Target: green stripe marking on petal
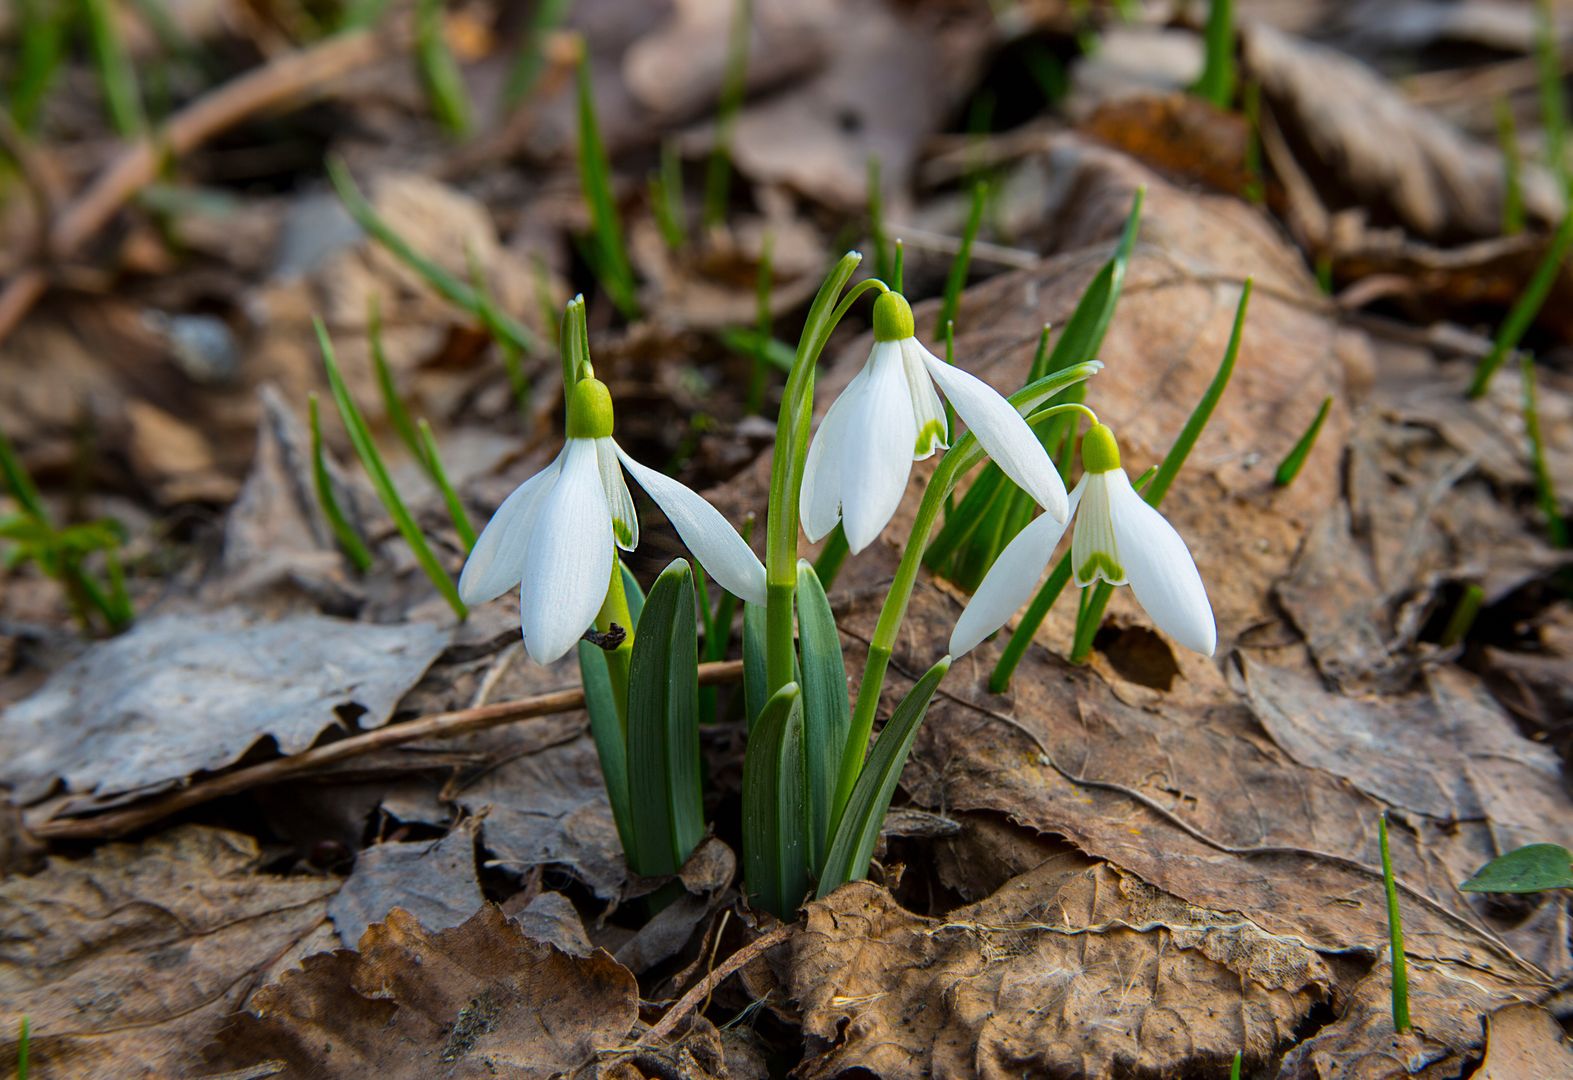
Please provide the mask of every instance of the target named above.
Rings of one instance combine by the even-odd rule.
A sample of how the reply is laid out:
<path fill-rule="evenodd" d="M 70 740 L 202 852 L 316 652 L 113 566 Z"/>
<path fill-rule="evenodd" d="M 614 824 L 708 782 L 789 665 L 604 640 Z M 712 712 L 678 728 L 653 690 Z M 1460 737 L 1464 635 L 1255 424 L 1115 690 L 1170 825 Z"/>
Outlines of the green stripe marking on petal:
<path fill-rule="evenodd" d="M 613 519 L 613 525 L 614 535 L 618 545 L 626 550 L 633 544 L 633 533 L 629 524 L 619 519 Z"/>
<path fill-rule="evenodd" d="M 1122 566 L 1107 552 L 1093 552 L 1076 573 L 1078 582 L 1092 583 L 1100 575 L 1105 581 L 1116 582 L 1125 580 L 1125 573 Z"/>
<path fill-rule="evenodd" d="M 942 421 L 937 419 L 927 420 L 918 433 L 915 443 L 915 454 L 921 457 L 929 454 L 945 442 L 945 427 Z"/>

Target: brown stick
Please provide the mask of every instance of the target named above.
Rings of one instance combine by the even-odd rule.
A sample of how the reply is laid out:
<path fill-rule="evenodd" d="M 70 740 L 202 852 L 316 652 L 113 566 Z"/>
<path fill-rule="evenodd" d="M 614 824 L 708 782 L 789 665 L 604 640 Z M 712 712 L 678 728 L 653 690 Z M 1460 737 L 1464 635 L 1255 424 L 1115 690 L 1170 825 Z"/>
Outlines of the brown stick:
<path fill-rule="evenodd" d="M 84 818 L 51 820 L 30 830 L 39 840 L 92 840 L 114 838 L 156 822 L 185 809 L 219 798 L 293 777 L 367 753 L 425 739 L 453 737 L 521 720 L 576 710 L 584 705 L 583 689 L 574 688 L 521 699 L 427 716 L 370 731 L 305 751 L 199 781 L 182 790 L 125 809 Z M 735 682 L 743 673 L 741 660 L 699 664 L 699 685 Z"/>
<path fill-rule="evenodd" d="M 759 955 L 785 940 L 796 926 L 794 922 L 779 926 L 735 952 L 694 986 L 638 1041 L 638 1045 L 646 1045 L 663 1040 L 672 1035 L 679 1023 L 697 1008 L 724 979 Z"/>
<path fill-rule="evenodd" d="M 70 258 L 144 187 L 156 179 L 165 160 L 184 155 L 222 131 L 259 112 L 315 90 L 341 76 L 369 64 L 408 36 L 407 20 L 394 19 L 388 29 L 364 30 L 337 35 L 309 49 L 287 54 L 235 78 L 181 109 L 151 138 L 129 146 L 57 218 L 49 235 L 49 254 L 56 259 Z M 45 270 L 36 266 L 22 270 L 9 281 L 0 295 L 0 341 L 10 333 L 48 288 L 49 280 Z"/>

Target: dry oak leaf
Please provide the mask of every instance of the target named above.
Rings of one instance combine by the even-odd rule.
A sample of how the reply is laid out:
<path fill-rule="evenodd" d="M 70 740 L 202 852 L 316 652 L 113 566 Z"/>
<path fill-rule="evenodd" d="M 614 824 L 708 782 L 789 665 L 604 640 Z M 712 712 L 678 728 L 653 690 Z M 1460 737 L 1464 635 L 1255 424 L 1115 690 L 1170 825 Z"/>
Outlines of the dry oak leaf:
<path fill-rule="evenodd" d="M 110 844 L 79 860 L 54 857 L 38 875 L 8 877 L 0 889 L 0 1061 L 15 1061 L 18 1018 L 27 1014 L 32 1025 L 31 1062 L 37 1075 L 111 1080 L 184 1074 L 194 1051 L 215 1034 L 252 989 L 260 971 L 323 922 L 326 902 L 338 886 L 337 879 L 281 877 L 254 872 L 261 856 L 254 840 L 241 834 L 191 825 L 177 828 L 140 844 Z"/>
<path fill-rule="evenodd" d="M 1333 977 L 1321 959 L 1301 942 L 1272 935 L 1241 916 L 1196 908 L 1111 867 L 1071 852 L 1009 881 L 989 898 L 936 919 L 904 911 L 883 888 L 859 882 L 809 906 L 806 930 L 796 939 L 790 981 L 813 1052 L 801 1071 L 804 1078 L 833 1077 L 859 1067 L 887 1080 L 909 1077 L 1163 1076 L 1206 1063 L 1225 1070 L 1236 1048 L 1258 1063 L 1289 1041 L 1315 1005 L 1327 999 Z"/>
<path fill-rule="evenodd" d="M 302 968 L 261 989 L 209 1054 L 213 1068 L 241 1069 L 269 1061 L 283 1062 L 287 1075 L 349 1080 L 420 1080 L 503 1076 L 520 1080 L 554 1077 L 589 1063 L 599 1050 L 621 1046 L 637 1020 L 638 987 L 633 975 L 602 950 L 576 957 L 530 937 L 491 904 L 457 927 L 429 934 L 410 913 L 398 908 L 363 934 L 357 951 L 341 950 L 308 957 Z"/>

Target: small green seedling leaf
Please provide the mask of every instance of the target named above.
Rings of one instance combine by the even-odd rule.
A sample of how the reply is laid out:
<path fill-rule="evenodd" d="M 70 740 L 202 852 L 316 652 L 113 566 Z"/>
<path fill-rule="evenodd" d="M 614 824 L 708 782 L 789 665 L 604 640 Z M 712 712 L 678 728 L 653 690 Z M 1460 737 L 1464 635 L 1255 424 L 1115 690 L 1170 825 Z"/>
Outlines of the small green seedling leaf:
<path fill-rule="evenodd" d="M 1274 484 L 1278 487 L 1288 487 L 1300 472 L 1312 449 L 1330 411 L 1333 401 L 1333 396 L 1327 396 L 1321 404 L 1315 416 L 1307 429 L 1278 466 L 1274 476 Z"/>
<path fill-rule="evenodd" d="M 118 134 L 124 138 L 135 138 L 147 128 L 147 121 L 136 76 L 136 71 L 110 0 L 83 0 L 83 7 L 93 53 L 110 118 Z"/>
<path fill-rule="evenodd" d="M 1408 1005 L 1407 972 L 1401 917 L 1396 882 L 1393 874 L 1389 849 L 1387 820 L 1385 810 L 1379 818 L 1379 842 L 1390 935 L 1390 949 L 1392 956 L 1392 1013 L 1395 1030 L 1399 1033 L 1409 1032 L 1411 1026 Z"/>
<path fill-rule="evenodd" d="M 1478 398 L 1484 395 L 1493 376 L 1516 348 L 1541 309 L 1573 245 L 1573 210 L 1568 210 L 1557 228 L 1542 260 L 1501 326 L 1491 349 L 1479 364 L 1467 392 L 1469 397 Z"/>
<path fill-rule="evenodd" d="M 1228 109 L 1232 101 L 1237 77 L 1234 58 L 1235 34 L 1233 0 L 1211 0 L 1204 36 L 1205 51 L 1204 68 L 1199 80 L 1192 88 L 1193 92 L 1222 109 Z"/>
<path fill-rule="evenodd" d="M 510 109 L 518 106 L 530 95 L 546 66 L 547 60 L 545 48 L 547 36 L 561 24 L 571 5 L 571 0 L 542 0 L 535 7 L 528 30 L 522 39 L 519 54 L 510 73 L 504 92 L 504 102 Z"/>
<path fill-rule="evenodd" d="M 1557 889 L 1573 889 L 1573 853 L 1558 844 L 1538 843 L 1516 849 L 1494 859 L 1459 887 L 1462 891 L 1489 893 L 1529 893 Z"/>
<path fill-rule="evenodd" d="M 473 549 L 477 536 L 462 501 L 448 479 L 433 432 L 428 422 L 423 418 L 418 422 L 417 429 L 422 459 L 426 464 L 429 475 L 441 494 L 451 520 L 467 554 Z"/>
<path fill-rule="evenodd" d="M 1234 1055 L 1231 1066 L 1230 1075 L 1230 1080 L 1241 1080 L 1243 1057 L 1242 1051 L 1237 1050 Z"/>
<path fill-rule="evenodd" d="M 920 725 L 933 696 L 952 663 L 948 655 L 929 669 L 902 700 L 880 733 L 854 785 L 834 832 L 820 875 L 817 895 L 823 898 L 839 886 L 865 877 L 895 788 Z"/>
<path fill-rule="evenodd" d="M 417 63 L 433 114 L 449 136 L 462 137 L 470 132 L 472 109 L 462 73 L 447 43 L 444 31 L 444 0 L 420 0 L 417 6 L 415 24 Z"/>
<path fill-rule="evenodd" d="M 798 684 L 790 681 L 768 700 L 749 736 L 745 757 L 742 796 L 743 851 L 745 887 L 753 904 L 783 919 L 789 918 L 809 892 L 802 702 Z"/>
<path fill-rule="evenodd" d="M 318 396 L 313 391 L 308 397 L 308 409 L 314 485 L 319 504 L 341 549 L 359 572 L 365 572 L 372 565 L 372 556 L 364 541 L 350 523 L 339 504 L 327 466 L 320 424 Z"/>
<path fill-rule="evenodd" d="M 693 578 L 688 562 L 677 558 L 661 573 L 645 600 L 633 646 L 628 695 L 628 779 L 634 841 L 633 861 L 636 872 L 647 876 L 675 874 L 704 834 L 698 731 L 697 632 Z"/>

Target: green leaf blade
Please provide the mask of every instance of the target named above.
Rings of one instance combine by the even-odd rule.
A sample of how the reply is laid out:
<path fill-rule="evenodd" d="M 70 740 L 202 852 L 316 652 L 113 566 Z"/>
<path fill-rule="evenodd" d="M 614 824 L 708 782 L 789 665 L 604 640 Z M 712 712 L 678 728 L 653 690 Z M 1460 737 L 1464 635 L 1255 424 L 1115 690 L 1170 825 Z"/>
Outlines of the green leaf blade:
<path fill-rule="evenodd" d="M 767 701 L 750 736 L 745 757 L 743 784 L 743 845 L 745 886 L 752 903 L 786 920 L 809 892 L 806 838 L 802 700 L 798 684 L 790 681 Z"/>
<path fill-rule="evenodd" d="M 797 601 L 804 724 L 804 751 L 807 790 L 808 862 L 818 867 L 828 844 L 831 812 L 839 765 L 849 735 L 851 720 L 845 665 L 839 635 L 828 599 L 812 565 L 805 561 L 798 562 Z"/>
<path fill-rule="evenodd" d="M 1507 893 L 1522 894 L 1562 888 L 1573 888 L 1573 853 L 1558 844 L 1538 843 L 1516 849 L 1491 861 L 1471 878 L 1459 886 L 1464 892 Z"/>

